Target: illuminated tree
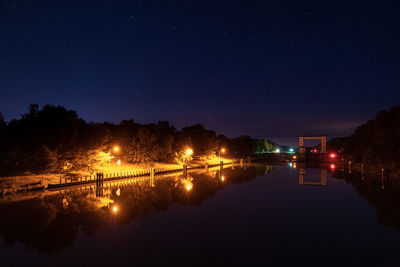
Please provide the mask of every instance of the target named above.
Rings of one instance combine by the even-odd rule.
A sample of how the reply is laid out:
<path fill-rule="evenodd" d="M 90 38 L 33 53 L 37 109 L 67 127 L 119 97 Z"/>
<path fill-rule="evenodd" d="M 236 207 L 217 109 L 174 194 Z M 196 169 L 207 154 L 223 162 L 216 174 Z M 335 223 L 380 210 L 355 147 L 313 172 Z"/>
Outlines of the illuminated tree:
<path fill-rule="evenodd" d="M 274 151 L 274 150 L 276 146 L 277 145 L 269 140 L 265 139 L 264 142 L 265 149 L 267 152 L 271 152 Z"/>
<path fill-rule="evenodd" d="M 140 163 L 156 161 L 159 148 L 157 141 L 157 137 L 147 128 L 142 128 L 138 130 L 138 131 L 136 136 L 129 145 L 126 150 L 124 154 L 125 160 L 129 162 L 138 162 Z"/>

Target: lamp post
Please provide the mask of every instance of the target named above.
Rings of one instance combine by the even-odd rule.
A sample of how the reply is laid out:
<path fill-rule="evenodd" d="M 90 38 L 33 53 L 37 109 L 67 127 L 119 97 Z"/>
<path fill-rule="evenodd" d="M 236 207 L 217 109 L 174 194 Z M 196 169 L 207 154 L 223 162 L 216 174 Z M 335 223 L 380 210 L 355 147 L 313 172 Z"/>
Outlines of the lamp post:
<path fill-rule="evenodd" d="M 220 157 L 222 151 L 222 153 L 225 153 L 225 148 L 222 148 L 218 150 L 219 154 L 219 159 L 221 156 Z"/>
<path fill-rule="evenodd" d="M 193 150 L 191 148 L 187 148 L 185 152 L 186 155 L 189 156 L 193 154 Z"/>
<path fill-rule="evenodd" d="M 187 158 L 193 154 L 193 150 L 191 148 L 187 148 L 185 152 L 184 160 L 183 169 L 183 175 L 185 178 L 186 180 L 187 176 Z"/>
<path fill-rule="evenodd" d="M 109 165 L 111 162 L 110 163 L 111 160 L 111 155 L 113 150 L 115 153 L 121 152 L 120 151 L 120 147 L 119 146 L 115 146 L 111 149 L 110 147 L 109 154 L 110 154 L 109 159 Z"/>
<path fill-rule="evenodd" d="M 187 148 L 185 152 L 185 155 L 184 160 L 185 158 L 184 162 L 186 165 L 187 159 L 187 158 L 193 154 L 193 150 L 191 148 Z"/>

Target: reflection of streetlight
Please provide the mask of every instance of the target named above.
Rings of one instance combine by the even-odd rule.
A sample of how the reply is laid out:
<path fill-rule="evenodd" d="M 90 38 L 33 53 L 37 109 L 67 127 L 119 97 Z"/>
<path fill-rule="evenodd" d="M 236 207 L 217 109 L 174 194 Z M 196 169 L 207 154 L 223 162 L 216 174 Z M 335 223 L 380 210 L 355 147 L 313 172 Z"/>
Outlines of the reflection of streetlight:
<path fill-rule="evenodd" d="M 118 166 L 122 165 L 121 164 L 121 160 L 118 160 L 117 163 Z"/>
<path fill-rule="evenodd" d="M 191 183 L 187 183 L 185 187 L 187 191 L 188 191 L 192 190 L 193 186 Z"/>
<path fill-rule="evenodd" d="M 224 182 L 225 180 L 225 178 L 222 174 L 221 179 L 221 181 Z"/>
<path fill-rule="evenodd" d="M 193 181 L 192 183 L 193 178 L 188 177 L 188 178 L 181 179 L 180 181 L 184 187 L 185 190 L 187 191 L 191 191 L 193 188 Z"/>
<path fill-rule="evenodd" d="M 113 210 L 113 213 L 117 213 L 118 211 L 118 207 L 115 205 L 112 210 Z"/>

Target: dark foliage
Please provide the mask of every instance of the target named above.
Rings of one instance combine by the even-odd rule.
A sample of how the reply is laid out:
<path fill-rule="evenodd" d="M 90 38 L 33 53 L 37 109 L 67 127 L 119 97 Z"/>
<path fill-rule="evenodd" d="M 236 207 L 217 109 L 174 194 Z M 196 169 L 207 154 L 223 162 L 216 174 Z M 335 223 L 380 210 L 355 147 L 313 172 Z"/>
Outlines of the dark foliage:
<path fill-rule="evenodd" d="M 174 155 L 178 152 L 182 152 L 185 148 L 190 147 L 195 151 L 195 157 L 216 153 L 222 147 L 226 148 L 225 156 L 248 157 L 254 152 L 267 151 L 272 143 L 262 140 L 256 140 L 247 136 L 234 139 L 230 139 L 222 135 L 217 135 L 215 131 L 205 129 L 201 124 L 186 127 L 179 131 L 167 121 L 160 121 L 156 123 L 146 124 L 136 123 L 132 120 L 124 120 L 119 124 L 113 124 L 108 122 L 100 123 L 88 123 L 78 117 L 77 113 L 60 106 L 45 105 L 41 110 L 38 105 L 31 104 L 28 113 L 22 115 L 20 119 L 15 119 L 6 124 L 4 117 L 0 113 L 0 144 L 2 148 L 0 152 L 0 168 L 3 174 L 28 171 L 35 172 L 60 172 L 68 161 L 76 169 L 87 169 L 96 151 L 109 152 L 115 144 L 121 147 L 120 156 L 123 161 L 133 163 L 156 162 L 164 162 L 169 163 L 174 161 Z"/>
<path fill-rule="evenodd" d="M 0 133 L 6 126 L 6 122 L 4 116 L 3 117 L 2 113 L 0 113 Z"/>
<path fill-rule="evenodd" d="M 358 127 L 353 135 L 348 137 L 332 139 L 328 144 L 331 149 L 340 150 L 349 155 L 351 155 L 354 161 L 367 163 L 375 165 L 379 165 L 388 169 L 394 170 L 399 169 L 400 163 L 400 106 L 396 106 L 387 111 L 382 111 L 378 113 L 374 119 Z"/>

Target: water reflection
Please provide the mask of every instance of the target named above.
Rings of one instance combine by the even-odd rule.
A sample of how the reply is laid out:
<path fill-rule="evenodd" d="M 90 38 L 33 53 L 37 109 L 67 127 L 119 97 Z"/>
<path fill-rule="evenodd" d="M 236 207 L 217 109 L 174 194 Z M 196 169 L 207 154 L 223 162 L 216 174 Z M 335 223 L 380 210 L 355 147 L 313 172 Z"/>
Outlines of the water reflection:
<path fill-rule="evenodd" d="M 165 210 L 170 206 L 177 203 L 184 205 L 200 205 L 206 199 L 230 184 L 244 182 L 255 179 L 257 175 L 262 175 L 272 170 L 272 166 L 257 165 L 248 168 L 244 165 L 242 169 L 237 166 L 215 171 L 199 172 L 190 173 L 186 176 L 175 176 L 142 178 L 135 180 L 105 183 L 97 186 L 85 186 L 61 191 L 38 198 L 20 201 L 17 196 L 12 202 L 0 203 L 0 212 L 2 219 L 0 223 L 0 234 L 6 246 L 12 246 L 17 242 L 21 242 L 28 248 L 32 248 L 46 254 L 56 254 L 68 246 L 73 245 L 76 236 L 80 230 L 87 236 L 92 236 L 100 227 L 110 223 L 114 223 L 122 225 L 128 223 L 134 219 L 144 218 L 150 213 Z"/>
<path fill-rule="evenodd" d="M 308 165 L 304 163 L 298 163 L 299 169 L 299 185 L 310 185 L 325 186 L 327 185 L 326 178 L 328 172 L 334 177 L 338 179 L 342 179 L 349 183 L 356 189 L 357 193 L 367 201 L 369 205 L 376 209 L 376 217 L 379 223 L 392 227 L 400 231 L 400 203 L 400 181 L 393 179 L 387 179 L 382 175 L 370 175 L 367 178 L 363 166 L 361 167 L 360 172 L 356 172 L 352 171 L 351 163 L 338 166 L 335 164 L 330 164 L 325 166 L 313 165 Z M 315 180 L 311 182 L 307 181 L 308 177 L 305 177 L 307 170 L 315 170 L 316 166 L 320 168 L 320 177 L 311 176 L 309 178 Z"/>
<path fill-rule="evenodd" d="M 117 213 L 118 211 L 118 206 L 114 205 L 112 210 L 113 210 L 114 213 Z"/>
<path fill-rule="evenodd" d="M 305 168 L 300 168 L 299 171 L 299 185 L 306 186 L 326 186 L 327 184 L 326 180 L 327 178 L 327 172 L 325 168 L 321 169 L 320 172 L 320 177 L 316 179 L 319 181 L 312 181 L 304 180 L 304 177 L 307 173 Z M 314 180 L 315 180 L 315 177 L 309 177 Z"/>
<path fill-rule="evenodd" d="M 376 212 L 376 217 L 379 223 L 383 225 L 390 226 L 400 231 L 400 182 L 396 179 L 390 179 L 386 180 L 379 175 L 372 175 L 366 176 L 364 171 L 356 172 L 350 172 L 344 168 L 340 171 L 334 172 L 332 174 L 335 178 L 344 180 L 352 185 L 356 189 L 357 193 L 367 201 L 369 205 L 375 208 Z"/>
<path fill-rule="evenodd" d="M 193 177 L 186 175 L 182 178 L 177 178 L 178 185 L 182 185 L 182 186 L 185 190 L 189 192 L 190 191 L 193 189 Z"/>
<path fill-rule="evenodd" d="M 298 175 L 299 185 L 306 186 L 326 186 L 327 184 L 327 170 L 326 166 L 315 165 L 311 166 L 306 164 L 305 162 L 295 163 L 290 162 L 288 166 L 294 169 L 298 168 L 299 167 L 298 171 Z M 320 172 L 320 173 L 319 177 L 315 175 L 315 171 L 317 167 Z M 335 168 L 335 164 L 330 164 L 330 168 L 332 172 L 333 172 Z M 308 169 L 312 171 L 311 175 L 307 175 L 307 169 Z"/>
<path fill-rule="evenodd" d="M 350 175 L 346 167 L 326 165 L 322 168 L 297 162 L 295 167 L 279 166 L 269 175 L 274 166 L 268 165 L 247 165 L 230 167 L 222 170 L 217 169 L 200 172 L 190 172 L 185 175 L 172 175 L 165 177 L 141 178 L 136 181 L 128 180 L 103 184 L 102 189 L 88 186 L 54 192 L 28 200 L 2 201 L 0 205 L 0 234 L 4 242 L 13 249 L 4 249 L 5 253 L 16 250 L 24 256 L 15 244 L 19 242 L 32 252 L 43 254 L 52 254 L 52 257 L 41 256 L 41 260 L 58 258 L 60 263 L 71 255 L 75 256 L 86 243 L 95 246 L 98 239 L 108 242 L 98 242 L 109 255 L 130 256 L 124 262 L 129 262 L 131 255 L 145 263 L 150 257 L 162 261 L 178 251 L 186 264 L 207 246 L 208 251 L 204 252 L 205 265 L 213 265 L 210 259 L 215 251 L 219 252 L 221 265 L 226 261 L 235 262 L 245 254 L 246 261 L 254 257 L 272 265 L 286 265 L 281 262 L 289 254 L 294 255 L 288 266 L 294 266 L 299 259 L 302 266 L 310 259 L 300 259 L 311 250 L 317 252 L 319 264 L 325 258 L 334 258 L 358 247 L 362 250 L 366 240 L 382 241 L 379 245 L 379 253 L 387 253 L 382 244 L 394 249 L 400 235 L 394 236 L 391 230 L 376 223 L 375 214 L 369 206 L 375 207 L 377 220 L 382 224 L 400 229 L 400 184 L 393 180 L 385 180 L 385 189 L 381 190 L 381 177 L 366 176 L 364 180 L 354 171 Z M 85 253 L 100 254 L 96 248 L 88 247 L 78 260 L 91 259 Z M 305 185 L 309 182 L 328 186 L 321 188 L 299 187 L 298 183 Z M 381 236 L 386 233 L 393 236 L 393 243 Z M 255 265 L 248 262 L 240 262 L 240 266 Z M 368 205 L 355 192 L 367 200 Z M 243 183 L 239 187 L 229 185 Z M 350 184 L 357 190 L 349 190 Z M 115 258 L 110 257 L 111 266 Z M 299 225 L 306 230 L 299 231 Z"/>

